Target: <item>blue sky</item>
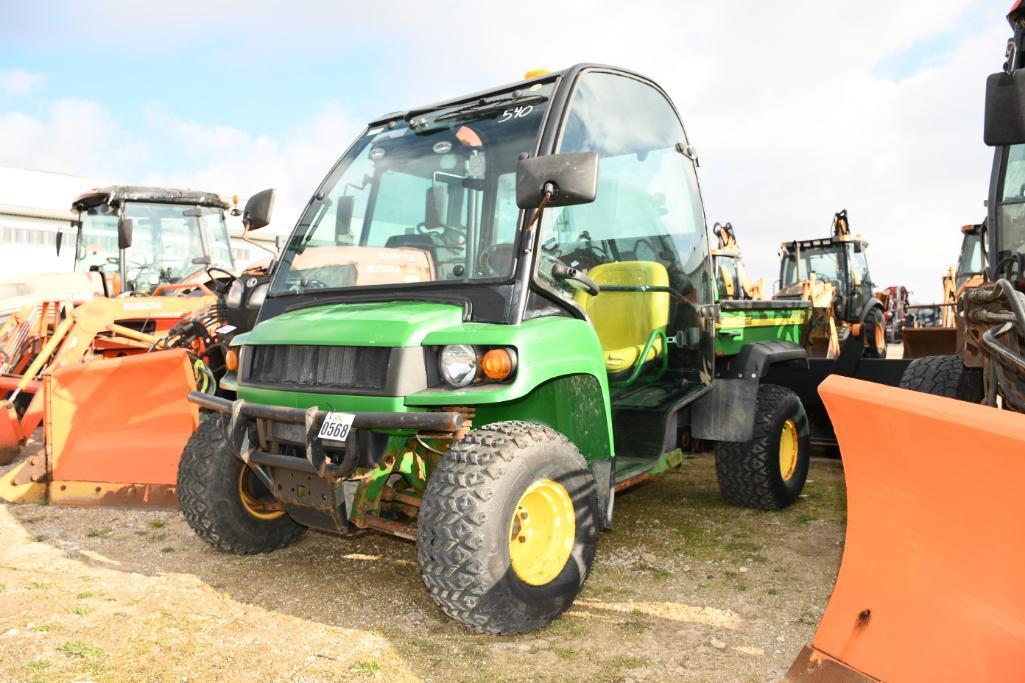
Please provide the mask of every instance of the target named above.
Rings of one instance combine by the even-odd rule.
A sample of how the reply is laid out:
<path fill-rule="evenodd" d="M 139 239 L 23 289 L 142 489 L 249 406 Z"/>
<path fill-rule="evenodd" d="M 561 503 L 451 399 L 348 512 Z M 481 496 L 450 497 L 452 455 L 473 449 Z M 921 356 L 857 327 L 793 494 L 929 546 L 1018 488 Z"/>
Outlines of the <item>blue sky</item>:
<path fill-rule="evenodd" d="M 298 207 L 369 117 L 518 79 L 528 68 L 560 68 L 579 61 L 601 61 L 633 68 L 662 82 L 680 109 L 704 164 L 700 172 L 709 220 L 733 221 L 751 271 L 774 280 L 780 240 L 824 235 L 834 210 L 849 209 L 853 228 L 874 243 L 869 256 L 878 285 L 908 282 L 923 300 L 938 297 L 940 272 L 956 257 L 960 225 L 982 217 L 990 153 L 980 144 L 984 76 L 998 68 L 1008 30 L 1003 15 L 1011 3 L 976 0 L 825 2 L 638 2 L 627 6 L 587 2 L 491 4 L 454 1 L 443 5 L 281 1 L 140 3 L 0 1 L 0 166 L 24 166 L 119 181 L 179 184 L 244 196 L 268 186 L 278 187 L 284 209 Z M 905 258 L 915 248 L 922 257 Z"/>

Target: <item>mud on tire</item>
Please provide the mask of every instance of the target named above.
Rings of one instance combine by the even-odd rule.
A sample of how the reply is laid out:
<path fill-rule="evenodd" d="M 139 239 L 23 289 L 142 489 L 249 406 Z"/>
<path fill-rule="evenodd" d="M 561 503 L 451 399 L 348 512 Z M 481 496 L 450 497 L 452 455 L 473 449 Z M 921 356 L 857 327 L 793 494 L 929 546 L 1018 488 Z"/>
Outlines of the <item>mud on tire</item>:
<path fill-rule="evenodd" d="M 430 476 L 418 518 L 417 544 L 420 569 L 430 595 L 446 614 L 476 631 L 495 634 L 523 633 L 541 628 L 569 608 L 588 576 L 595 552 L 599 528 L 594 479 L 578 449 L 559 432 L 531 422 L 509 421 L 490 424 L 473 431 L 449 449 L 438 467 Z M 572 504 L 564 510 L 575 520 L 572 536 L 565 534 L 567 548 L 572 537 L 572 550 L 558 574 L 541 585 L 524 582 L 513 567 L 510 546 L 519 539 L 515 516 L 521 514 L 524 495 L 541 482 L 554 482 L 562 487 Z"/>
<path fill-rule="evenodd" d="M 798 396 L 791 390 L 777 385 L 761 384 L 758 389 L 753 437 L 750 441 L 741 443 L 719 442 L 715 450 L 716 472 L 721 492 L 729 502 L 745 507 L 763 509 L 782 509 L 796 501 L 804 486 L 810 461 L 810 433 L 808 419 Z M 781 442 L 790 428 L 796 431 L 796 455 L 787 467 L 788 472 L 782 472 Z"/>
<path fill-rule="evenodd" d="M 976 403 L 983 401 L 983 390 L 982 371 L 978 368 L 966 368 L 960 355 L 945 355 L 943 356 L 932 356 L 914 359 L 906 368 L 899 384 L 900 388 Z"/>
<path fill-rule="evenodd" d="M 219 550 L 239 554 L 266 553 L 291 544 L 305 532 L 305 528 L 292 520 L 287 514 L 269 515 L 259 518 L 249 512 L 241 499 L 240 484 L 245 465 L 234 454 L 224 438 L 217 418 L 202 419 L 198 428 L 187 443 L 180 460 L 177 481 L 177 494 L 181 511 L 190 526 L 199 537 Z"/>

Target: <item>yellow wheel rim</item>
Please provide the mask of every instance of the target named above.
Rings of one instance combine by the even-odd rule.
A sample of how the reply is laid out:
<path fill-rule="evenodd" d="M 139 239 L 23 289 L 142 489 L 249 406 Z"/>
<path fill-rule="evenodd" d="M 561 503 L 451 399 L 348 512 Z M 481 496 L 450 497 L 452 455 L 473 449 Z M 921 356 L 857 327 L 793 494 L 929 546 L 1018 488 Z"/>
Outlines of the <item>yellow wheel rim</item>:
<path fill-rule="evenodd" d="M 785 481 L 789 481 L 792 477 L 797 467 L 799 446 L 798 441 L 798 433 L 796 425 L 793 420 L 787 420 L 784 424 L 781 432 L 779 446 L 779 464 L 781 477 Z"/>
<path fill-rule="evenodd" d="M 238 491 L 240 500 L 247 513 L 254 518 L 267 521 L 278 519 L 285 514 L 284 510 L 274 509 L 264 503 L 260 502 L 256 495 L 252 492 L 252 475 L 248 467 L 243 466 L 240 472 L 238 483 Z"/>
<path fill-rule="evenodd" d="M 545 479 L 536 481 L 526 490 L 517 505 L 510 526 L 510 541 L 509 550 L 512 569 L 520 580 L 529 585 L 538 586 L 544 585 L 555 579 L 562 571 L 570 557 L 575 541 L 575 513 L 572 500 L 564 487 L 553 481 Z"/>

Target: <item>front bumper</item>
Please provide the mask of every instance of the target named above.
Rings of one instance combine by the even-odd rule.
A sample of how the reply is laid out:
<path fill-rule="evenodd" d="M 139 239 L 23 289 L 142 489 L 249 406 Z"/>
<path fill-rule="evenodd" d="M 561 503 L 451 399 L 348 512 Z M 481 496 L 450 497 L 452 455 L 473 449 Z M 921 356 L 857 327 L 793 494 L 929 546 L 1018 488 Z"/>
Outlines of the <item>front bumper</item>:
<path fill-rule="evenodd" d="M 342 479 L 352 474 L 358 464 L 358 444 L 374 430 L 403 430 L 426 435 L 452 435 L 464 428 L 464 415 L 458 412 L 369 412 L 355 413 L 352 429 L 344 445 L 332 443 L 326 444 L 317 436 L 327 413 L 315 407 L 303 409 L 228 400 L 192 390 L 187 399 L 202 408 L 221 413 L 225 419 L 225 435 L 239 456 L 246 464 L 285 469 L 330 479 Z M 271 452 L 268 446 L 279 441 L 300 445 L 304 450 L 304 457 Z M 273 485 L 259 467 L 253 469 L 268 486 Z"/>

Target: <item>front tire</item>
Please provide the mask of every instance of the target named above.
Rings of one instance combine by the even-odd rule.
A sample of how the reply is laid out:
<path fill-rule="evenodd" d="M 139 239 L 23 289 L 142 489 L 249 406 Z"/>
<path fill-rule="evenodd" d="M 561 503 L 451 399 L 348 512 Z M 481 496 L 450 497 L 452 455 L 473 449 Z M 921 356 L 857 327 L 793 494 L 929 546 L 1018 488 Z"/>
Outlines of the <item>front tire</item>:
<path fill-rule="evenodd" d="M 600 523 L 594 479 L 579 450 L 564 436 L 546 426 L 520 421 L 493 423 L 472 431 L 449 449 L 437 469 L 430 476 L 418 518 L 417 544 L 419 564 L 428 593 L 447 615 L 478 632 L 497 634 L 525 633 L 542 628 L 571 606 L 588 576 L 595 552 Z"/>
<path fill-rule="evenodd" d="M 715 450 L 716 472 L 721 492 L 728 502 L 745 507 L 769 510 L 785 508 L 797 500 L 804 486 L 810 462 L 810 433 L 808 420 L 799 397 L 791 390 L 777 385 L 761 384 L 758 388 L 754 432 L 751 441 L 740 443 L 718 442 Z"/>
<path fill-rule="evenodd" d="M 960 355 L 945 355 L 943 356 L 931 356 L 914 359 L 905 370 L 900 382 L 900 388 L 975 403 L 981 403 L 984 397 L 982 371 L 978 368 L 967 368 Z"/>
<path fill-rule="evenodd" d="M 275 509 L 272 496 L 234 453 L 225 439 L 217 419 L 204 419 L 187 443 L 180 460 L 177 481 L 177 492 L 181 511 L 189 525 L 199 537 L 219 550 L 237 554 L 267 553 L 293 543 L 305 532 L 305 528 L 292 520 L 283 510 Z"/>

